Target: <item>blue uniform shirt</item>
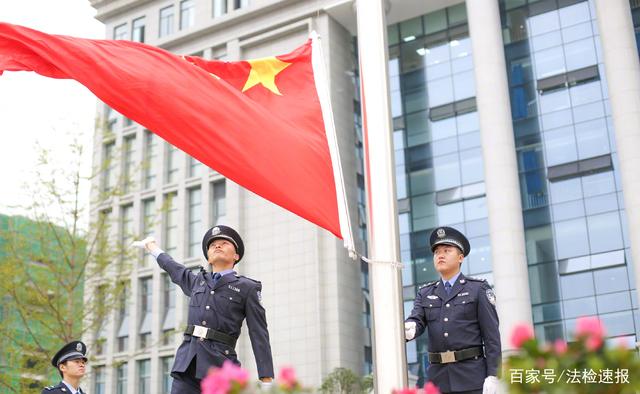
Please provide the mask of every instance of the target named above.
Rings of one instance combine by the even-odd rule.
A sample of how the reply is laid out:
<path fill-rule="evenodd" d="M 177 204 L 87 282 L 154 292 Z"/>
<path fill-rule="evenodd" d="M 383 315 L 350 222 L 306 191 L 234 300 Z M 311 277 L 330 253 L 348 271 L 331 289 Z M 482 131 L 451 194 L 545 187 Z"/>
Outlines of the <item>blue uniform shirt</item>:
<path fill-rule="evenodd" d="M 448 296 L 442 280 L 432 282 L 424 286 L 418 291 L 411 314 L 406 321 L 416 323 L 416 338 L 427 330 L 428 334 L 428 352 L 456 351 L 479 346 L 484 346 L 484 357 L 478 357 L 445 364 L 430 364 L 427 369 L 428 378 L 444 392 L 467 391 L 482 389 L 485 378 L 490 375 L 497 376 L 501 353 L 501 348 L 498 317 L 495 305 L 495 296 L 491 287 L 485 280 L 464 277 L 461 273 L 456 279 Z"/>

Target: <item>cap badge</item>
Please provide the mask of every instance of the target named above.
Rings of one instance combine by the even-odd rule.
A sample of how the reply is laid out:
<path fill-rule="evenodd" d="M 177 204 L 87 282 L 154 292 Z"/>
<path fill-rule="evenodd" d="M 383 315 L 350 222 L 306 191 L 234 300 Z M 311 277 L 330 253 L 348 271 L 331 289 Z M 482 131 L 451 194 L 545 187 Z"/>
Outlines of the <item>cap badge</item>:
<path fill-rule="evenodd" d="M 220 227 L 214 227 L 212 230 L 211 235 L 214 236 L 220 233 L 221 232 L 219 228 Z"/>
<path fill-rule="evenodd" d="M 82 352 L 82 345 L 81 343 L 77 343 L 76 348 L 76 349 L 78 352 Z"/>
<path fill-rule="evenodd" d="M 438 238 L 444 238 L 446 235 L 446 233 L 444 229 L 443 228 L 439 228 L 436 233 Z"/>

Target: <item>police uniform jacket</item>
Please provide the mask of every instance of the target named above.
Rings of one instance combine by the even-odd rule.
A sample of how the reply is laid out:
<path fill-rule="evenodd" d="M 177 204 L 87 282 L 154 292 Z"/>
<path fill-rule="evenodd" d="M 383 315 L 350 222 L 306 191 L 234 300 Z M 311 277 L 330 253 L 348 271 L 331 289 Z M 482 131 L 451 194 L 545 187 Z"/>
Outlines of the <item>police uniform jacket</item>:
<path fill-rule="evenodd" d="M 196 274 L 183 265 L 176 262 L 167 253 L 161 253 L 157 258 L 160 267 L 168 273 L 172 281 L 180 287 L 186 296 L 190 297 L 188 316 L 188 325 L 200 325 L 224 333 L 236 339 L 240 336 L 242 322 L 246 319 L 259 377 L 274 377 L 273 365 L 265 312 L 260 300 L 261 282 L 233 273 L 223 275 L 214 286 L 212 274 L 203 270 Z M 185 372 L 193 358 L 196 358 L 196 378 L 201 379 L 206 376 L 209 368 L 213 366 L 222 366 L 225 360 L 230 360 L 239 366 L 240 364 L 234 347 L 214 340 L 205 340 L 185 334 L 183 340 L 176 353 L 172 374 Z"/>
<path fill-rule="evenodd" d="M 41 392 L 41 394 L 70 394 L 70 391 L 66 385 L 62 382 L 61 381 L 58 385 L 45 387 Z M 76 394 L 85 394 L 80 387 Z"/>
<path fill-rule="evenodd" d="M 416 322 L 416 338 L 428 329 L 428 352 L 455 351 L 484 345 L 484 357 L 477 357 L 452 363 L 440 364 L 433 363 L 428 366 L 427 372 L 428 378 L 444 392 L 477 390 L 482 389 L 485 378 L 490 375 L 497 376 L 501 353 L 501 348 L 498 317 L 495 305 L 495 296 L 490 286 L 484 279 L 466 278 L 460 273 L 448 296 L 441 280 L 430 283 L 420 289 L 414 302 L 414 307 L 407 321 Z"/>

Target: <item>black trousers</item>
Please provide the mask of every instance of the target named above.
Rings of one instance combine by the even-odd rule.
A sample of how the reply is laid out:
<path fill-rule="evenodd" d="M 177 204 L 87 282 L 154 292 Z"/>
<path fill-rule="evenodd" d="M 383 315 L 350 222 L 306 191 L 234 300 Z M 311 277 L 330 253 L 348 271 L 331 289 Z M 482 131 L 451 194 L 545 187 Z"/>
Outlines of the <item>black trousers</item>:
<path fill-rule="evenodd" d="M 483 393 L 483 389 L 478 389 L 480 390 L 463 391 L 449 392 L 444 392 L 441 394 L 481 394 Z M 173 392 L 171 393 L 173 394 Z"/>
<path fill-rule="evenodd" d="M 174 374 L 172 375 L 174 379 L 172 385 L 171 394 L 201 394 L 200 379 L 195 378 L 196 370 L 196 358 L 194 357 L 189 365 L 187 369 L 184 373 Z"/>

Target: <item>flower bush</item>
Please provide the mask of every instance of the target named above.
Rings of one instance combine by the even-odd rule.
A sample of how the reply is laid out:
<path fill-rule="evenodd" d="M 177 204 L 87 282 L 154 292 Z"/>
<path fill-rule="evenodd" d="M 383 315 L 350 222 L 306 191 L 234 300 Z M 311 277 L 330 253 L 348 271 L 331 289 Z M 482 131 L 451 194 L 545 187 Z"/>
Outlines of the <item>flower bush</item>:
<path fill-rule="evenodd" d="M 636 393 L 640 388 L 640 360 L 637 351 L 628 349 L 625 344 L 619 343 L 609 347 L 605 343 L 605 330 L 601 321 L 593 316 L 578 319 L 574 333 L 575 341 L 568 343 L 562 340 L 557 340 L 553 343 L 539 343 L 535 338 L 532 327 L 526 325 L 516 326 L 511 335 L 511 343 L 518 351 L 506 359 L 504 367 L 504 380 L 508 385 L 510 393 L 534 393 L 543 392 L 549 394 L 558 393 Z"/>

